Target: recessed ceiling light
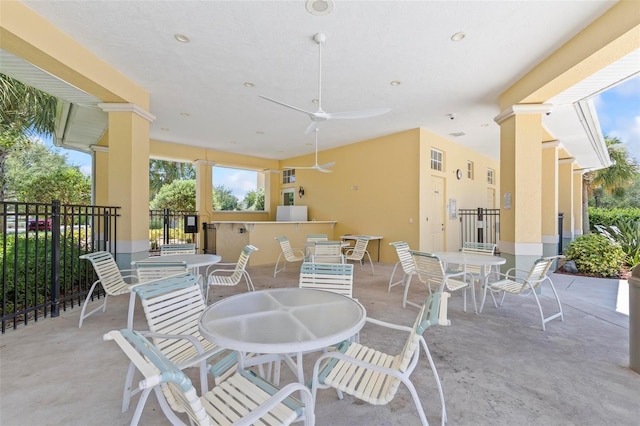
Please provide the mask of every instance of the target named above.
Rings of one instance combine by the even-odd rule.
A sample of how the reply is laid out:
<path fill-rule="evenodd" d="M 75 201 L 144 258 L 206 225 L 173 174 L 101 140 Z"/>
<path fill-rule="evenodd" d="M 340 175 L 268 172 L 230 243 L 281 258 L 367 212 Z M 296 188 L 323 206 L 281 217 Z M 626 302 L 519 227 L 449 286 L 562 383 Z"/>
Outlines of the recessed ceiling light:
<path fill-rule="evenodd" d="M 250 82 L 245 82 L 242 84 L 246 87 L 250 88 L 255 86 L 254 83 Z"/>
<path fill-rule="evenodd" d="M 233 140 L 229 142 L 231 143 L 229 144 L 237 144 L 237 142 Z"/>
<path fill-rule="evenodd" d="M 190 116 L 190 113 L 185 112 L 181 112 L 180 115 L 186 117 Z"/>
<path fill-rule="evenodd" d="M 169 130 L 171 129 L 167 128 L 164 127 L 160 129 L 165 132 L 171 131 Z"/>
<path fill-rule="evenodd" d="M 392 86 L 397 86 L 401 85 L 401 82 L 397 80 L 393 80 L 395 81 L 391 81 L 390 84 Z"/>
<path fill-rule="evenodd" d="M 261 135 L 265 133 L 262 131 L 256 131 L 256 134 Z"/>
<path fill-rule="evenodd" d="M 183 34 L 178 33 L 174 35 L 174 38 L 178 41 L 182 43 L 188 43 L 190 42 L 190 38 L 187 36 Z"/>
<path fill-rule="evenodd" d="M 463 32 L 457 32 L 451 36 L 451 41 L 458 42 L 463 40 L 466 36 L 467 35 Z"/>
<path fill-rule="evenodd" d="M 462 131 L 457 132 L 449 133 L 450 136 L 459 137 L 466 135 L 466 133 Z"/>
<path fill-rule="evenodd" d="M 319 102 L 319 100 L 317 99 L 312 99 L 311 103 L 312 102 L 314 104 L 318 104 Z"/>
<path fill-rule="evenodd" d="M 479 126 L 481 127 L 487 127 L 490 125 L 488 123 L 484 123 Z"/>
<path fill-rule="evenodd" d="M 334 0 L 307 0 L 305 6 L 307 11 L 311 14 L 315 16 L 325 16 L 329 14 L 333 11 L 334 5 Z"/>

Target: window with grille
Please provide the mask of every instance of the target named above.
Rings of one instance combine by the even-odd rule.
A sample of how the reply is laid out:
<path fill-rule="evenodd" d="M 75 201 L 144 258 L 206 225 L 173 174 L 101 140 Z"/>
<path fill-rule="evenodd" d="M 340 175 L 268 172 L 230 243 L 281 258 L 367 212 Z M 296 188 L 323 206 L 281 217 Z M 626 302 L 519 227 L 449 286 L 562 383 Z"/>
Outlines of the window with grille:
<path fill-rule="evenodd" d="M 432 170 L 443 171 L 443 154 L 442 152 L 432 148 L 431 153 L 431 168 Z"/>
<path fill-rule="evenodd" d="M 495 183 L 494 180 L 494 170 L 489 168 L 488 170 L 487 168 L 487 183 L 492 185 Z"/>
<path fill-rule="evenodd" d="M 284 184 L 295 183 L 295 169 L 286 169 L 288 170 L 283 170 L 282 175 L 282 183 Z"/>
<path fill-rule="evenodd" d="M 473 180 L 474 178 L 474 163 L 471 161 L 467 161 L 467 178 Z"/>

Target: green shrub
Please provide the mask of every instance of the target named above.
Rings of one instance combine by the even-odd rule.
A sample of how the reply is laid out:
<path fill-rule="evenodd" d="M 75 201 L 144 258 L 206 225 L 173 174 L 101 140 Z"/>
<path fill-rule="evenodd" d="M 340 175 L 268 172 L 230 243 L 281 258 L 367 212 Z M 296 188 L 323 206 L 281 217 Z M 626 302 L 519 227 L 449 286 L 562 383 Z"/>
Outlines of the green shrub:
<path fill-rule="evenodd" d="M 5 266 L 6 277 L 10 277 L 5 282 L 5 311 L 0 304 L 0 314 L 4 315 L 43 303 L 51 298 L 51 257 L 50 238 L 44 239 L 44 233 L 40 232 L 36 238 L 36 233 L 14 234 L 3 234 L 0 242 L 6 245 L 6 257 L 0 259 Z M 80 264 L 76 256 L 85 252 L 78 249 L 78 242 L 82 247 L 84 243 L 84 232 L 73 231 L 74 237 L 61 238 L 60 249 L 61 256 L 60 263 L 60 294 L 64 295 L 67 291 L 73 291 L 74 283 L 70 281 L 71 277 L 78 277 Z"/>
<path fill-rule="evenodd" d="M 579 237 L 570 243 L 565 250 L 565 255 L 568 260 L 573 260 L 579 272 L 592 276 L 605 277 L 617 277 L 625 260 L 625 254 L 621 246 L 613 242 L 601 234 L 587 234 Z"/>
<path fill-rule="evenodd" d="M 640 263 L 640 220 L 626 220 L 620 219 L 612 226 L 602 226 L 600 231 L 607 237 L 620 245 L 626 256 L 626 262 L 628 266 L 632 268 Z"/>
<path fill-rule="evenodd" d="M 610 209 L 590 207 L 588 211 L 589 213 L 589 224 L 591 232 L 597 232 L 594 225 L 610 226 L 614 225 L 621 220 L 628 222 L 640 221 L 640 209 L 636 208 L 627 208 L 623 209 L 619 208 Z"/>

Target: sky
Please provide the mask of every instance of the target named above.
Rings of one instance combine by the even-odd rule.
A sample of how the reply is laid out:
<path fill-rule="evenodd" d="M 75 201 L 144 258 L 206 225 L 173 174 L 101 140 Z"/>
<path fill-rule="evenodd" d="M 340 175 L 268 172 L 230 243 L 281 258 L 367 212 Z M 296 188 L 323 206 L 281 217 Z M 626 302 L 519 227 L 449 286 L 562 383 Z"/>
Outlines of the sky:
<path fill-rule="evenodd" d="M 630 157 L 640 164 L 640 74 L 601 93 L 594 98 L 594 102 L 603 135 L 611 137 L 616 137 L 625 144 Z M 256 177 L 255 172 L 214 167 L 214 185 L 223 185 L 231 190 L 234 195 L 242 201 L 246 192 L 256 189 Z M 91 156 L 73 150 L 59 149 L 60 153 L 67 154 L 69 163 L 76 165 L 86 174 L 91 174 Z M 50 140 L 47 145 L 52 146 Z"/>

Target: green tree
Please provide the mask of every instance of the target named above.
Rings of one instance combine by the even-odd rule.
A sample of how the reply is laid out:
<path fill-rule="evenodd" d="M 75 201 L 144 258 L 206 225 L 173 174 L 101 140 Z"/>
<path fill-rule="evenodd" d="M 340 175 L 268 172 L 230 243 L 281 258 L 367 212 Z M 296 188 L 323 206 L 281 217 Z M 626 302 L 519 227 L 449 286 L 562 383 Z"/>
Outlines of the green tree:
<path fill-rule="evenodd" d="M 177 180 L 188 180 L 195 179 L 195 169 L 192 164 L 179 162 L 151 159 L 149 165 L 149 179 L 150 199 L 153 199 L 163 186 L 171 183 Z"/>
<path fill-rule="evenodd" d="M 30 144 L 30 136 L 41 135 L 54 135 L 55 121 L 58 103 L 56 98 L 39 90 L 26 85 L 0 72 L 0 201 L 4 201 L 7 182 L 6 175 L 6 162 L 9 154 Z"/>
<path fill-rule="evenodd" d="M 227 188 L 223 185 L 219 185 L 214 187 L 213 202 L 213 206 L 214 210 L 221 210 L 225 211 L 232 210 L 239 210 L 239 201 L 237 197 L 233 195 L 231 189 Z"/>
<path fill-rule="evenodd" d="M 256 190 L 247 192 L 243 201 L 243 206 L 244 204 L 246 210 L 259 211 L 264 210 L 264 201 L 265 199 L 264 188 L 259 188 Z"/>
<path fill-rule="evenodd" d="M 150 204 L 151 209 L 166 209 L 184 211 L 195 211 L 196 201 L 196 183 L 194 179 L 187 180 L 175 180 L 169 184 L 162 186 Z"/>
<path fill-rule="evenodd" d="M 585 233 L 589 232 L 589 216 L 588 211 L 589 199 L 596 194 L 615 194 L 620 197 L 627 188 L 631 185 L 638 175 L 638 166 L 634 160 L 630 158 L 625 146 L 617 137 L 613 137 L 605 136 L 605 142 L 611 159 L 613 164 L 607 168 L 585 173 L 583 177 L 583 229 Z M 595 207 L 599 207 L 599 197 L 594 199 Z"/>
<path fill-rule="evenodd" d="M 58 200 L 65 204 L 88 204 L 91 200 L 91 183 L 89 177 L 83 174 L 77 166 L 67 164 L 67 156 L 52 151 L 40 143 L 33 143 L 13 152 L 6 161 L 6 173 L 7 189 L 14 194 L 16 199 L 25 202 L 37 202 L 48 203 L 54 200 Z"/>

